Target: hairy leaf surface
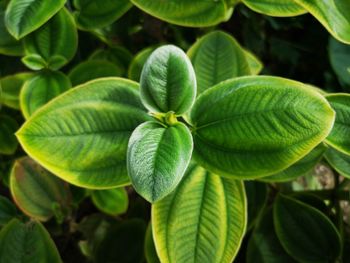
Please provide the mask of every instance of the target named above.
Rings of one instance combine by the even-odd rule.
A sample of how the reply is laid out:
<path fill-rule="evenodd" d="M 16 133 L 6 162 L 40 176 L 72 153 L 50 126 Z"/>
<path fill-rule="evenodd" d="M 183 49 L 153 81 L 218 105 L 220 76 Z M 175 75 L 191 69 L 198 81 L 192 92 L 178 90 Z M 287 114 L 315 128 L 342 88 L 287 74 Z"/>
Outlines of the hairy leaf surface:
<path fill-rule="evenodd" d="M 75 88 L 63 94 L 47 104 L 35 113 L 22 127 L 17 133 L 18 139 L 29 155 L 47 169 L 70 183 L 80 186 L 91 188 L 113 188 L 129 183 L 126 167 L 126 156 L 128 141 L 133 130 L 141 123 L 150 119 L 140 101 L 137 83 L 128 80 L 117 78 L 106 78 L 93 81 Z"/>
<path fill-rule="evenodd" d="M 161 124 L 156 122 L 146 122 L 138 127 L 133 133 L 129 142 L 127 158 L 128 172 L 135 190 L 145 199 L 153 203 L 163 198 L 175 189 L 175 188 L 181 180 L 191 159 L 193 147 L 193 143 L 191 134 L 188 128 L 184 124 L 180 123 L 169 127 L 165 127 Z"/>
<path fill-rule="evenodd" d="M 229 180 L 208 172 L 199 166 L 191 165 L 188 170 L 183 180 L 173 193 L 159 202 L 153 205 L 152 210 L 152 220 L 153 234 L 158 255 L 162 263 L 231 263 L 239 248 L 245 231 L 247 218 L 246 213 L 246 200 L 244 187 L 241 181 Z"/>
<path fill-rule="evenodd" d="M 194 147 L 194 157 L 202 165 L 208 169 L 221 175 L 243 179 L 262 177 L 276 173 L 286 168 L 303 157 L 326 138 L 332 128 L 335 116 L 334 112 L 322 95 L 302 83 L 275 77 L 261 76 L 244 77 L 226 81 L 215 86 L 199 96 L 191 112 L 191 121 L 193 125 Z"/>

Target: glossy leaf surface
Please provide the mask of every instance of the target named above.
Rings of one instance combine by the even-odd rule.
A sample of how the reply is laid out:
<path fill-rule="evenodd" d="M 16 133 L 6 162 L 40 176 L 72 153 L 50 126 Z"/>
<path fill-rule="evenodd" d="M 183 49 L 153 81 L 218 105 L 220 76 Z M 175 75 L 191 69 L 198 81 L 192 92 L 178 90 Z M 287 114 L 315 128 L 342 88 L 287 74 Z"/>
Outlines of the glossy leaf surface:
<path fill-rule="evenodd" d="M 112 63 L 107 61 L 97 60 L 88 60 L 77 65 L 70 71 L 68 75 L 71 81 L 73 86 L 79 85 L 98 78 L 109 77 L 116 77 L 121 76 L 122 72 L 120 68 Z"/>
<path fill-rule="evenodd" d="M 325 145 L 320 144 L 308 154 L 303 158 L 297 162 L 286 169 L 274 175 L 262 178 L 261 180 L 265 182 L 280 182 L 291 181 L 307 173 L 312 170 L 321 159 L 326 149 Z"/>
<path fill-rule="evenodd" d="M 194 146 L 194 156 L 196 160 L 208 169 L 221 175 L 238 178 L 255 178 L 273 174 L 286 168 L 306 155 L 328 135 L 334 122 L 334 112 L 322 95 L 302 83 L 276 77 L 262 76 L 238 78 L 221 83 L 203 93 L 197 100 L 191 112 L 191 118 L 193 126 Z"/>
<path fill-rule="evenodd" d="M 20 101 L 21 109 L 23 114 L 26 119 L 30 117 L 33 113 L 52 99 L 72 87 L 69 79 L 61 72 L 47 71 L 42 71 L 37 74 L 27 81 L 21 90 L 20 97 Z"/>
<path fill-rule="evenodd" d="M 11 0 L 7 8 L 5 18 L 5 22 L 7 27 L 9 31 L 14 37 L 18 39 L 32 32 L 40 27 L 52 17 L 56 13 L 64 6 L 66 0 Z"/>
<path fill-rule="evenodd" d="M 77 30 L 73 18 L 67 9 L 63 8 L 51 19 L 47 23 L 31 34 L 24 38 L 24 44 L 26 55 L 37 55 L 41 57 L 45 64 L 45 68 L 49 68 L 56 70 L 60 68 L 70 61 L 76 53 L 78 42 Z M 30 67 L 30 64 L 26 65 Z"/>
<path fill-rule="evenodd" d="M 107 26 L 115 21 L 131 8 L 133 6 L 129 0 L 117 0 L 119 1 L 111 0 L 104 1 L 96 0 L 74 0 L 73 2 L 75 7 L 77 8 L 75 15 L 78 26 L 83 29 L 93 29 L 102 27 Z"/>
<path fill-rule="evenodd" d="M 328 98 L 327 99 L 336 113 L 336 117 L 333 129 L 327 138 L 326 143 L 330 145 L 337 150 L 350 155 L 350 139 L 349 135 L 350 129 L 350 94 L 332 94 L 325 97 Z"/>
<path fill-rule="evenodd" d="M 178 25 L 194 27 L 203 27 L 215 25 L 226 20 L 232 11 L 225 0 L 212 1 L 194 0 L 190 1 L 184 0 L 169 0 L 165 4 L 163 0 L 131 0 L 131 2 L 144 11 L 162 20 Z"/>
<path fill-rule="evenodd" d="M 18 144 L 17 140 L 15 136 L 15 133 L 19 127 L 19 126 L 15 119 L 6 115 L 0 115 L 0 154 L 10 155 L 14 154 L 17 148 Z"/>
<path fill-rule="evenodd" d="M 159 258 L 162 263 L 190 263 L 194 262 L 203 263 L 231 263 L 239 248 L 246 228 L 246 200 L 244 188 L 242 182 L 223 178 L 217 175 L 210 173 L 201 167 L 191 164 L 183 180 L 173 193 L 153 206 L 152 211 L 153 234 Z"/>
<path fill-rule="evenodd" d="M 188 128 L 184 124 L 180 123 L 169 127 L 165 127 L 161 124 L 156 122 L 146 122 L 138 127 L 133 133 L 129 142 L 127 158 L 128 172 L 135 190 L 144 198 L 150 202 L 155 202 L 163 198 L 175 189 L 175 188 L 181 180 L 191 159 L 193 147 L 193 143 L 191 134 Z"/>
<path fill-rule="evenodd" d="M 4 21 L 5 13 L 5 9 L 0 6 L 0 54 L 9 55 L 20 56 L 24 54 L 24 51 L 23 46 L 21 42 L 16 40 L 8 31 L 5 25 L 5 19 Z"/>
<path fill-rule="evenodd" d="M 325 157 L 326 159 L 333 168 L 339 173 L 345 177 L 350 178 L 350 155 L 340 152 L 330 147 L 329 147 L 325 153 Z"/>
<path fill-rule="evenodd" d="M 266 15 L 280 17 L 284 17 L 295 16 L 303 14 L 307 12 L 303 7 L 298 4 L 293 0 L 243 0 L 242 2 L 251 9 L 259 13 L 265 14 Z"/>
<path fill-rule="evenodd" d="M 310 206 L 289 197 L 283 196 L 279 196 L 274 203 L 274 224 L 277 235 L 284 249 L 295 259 L 300 262 L 335 262 L 340 255 L 341 251 L 341 243 L 340 236 L 332 222 L 320 211 Z"/>
<path fill-rule="evenodd" d="M 19 208 L 27 215 L 37 220 L 46 221 L 55 215 L 55 209 L 61 213 L 68 208 L 70 201 L 70 194 L 68 185 L 61 180 L 44 169 L 30 158 L 28 157 L 24 157 L 16 160 L 12 169 L 10 177 L 10 186 L 12 197 Z"/>
<path fill-rule="evenodd" d="M 271 207 L 266 209 L 260 217 L 254 230 L 249 240 L 247 251 L 247 263 L 297 263 L 294 259 L 289 256 L 282 246 L 276 234 L 274 229 L 273 218 L 273 211 Z"/>
<path fill-rule="evenodd" d="M 350 44 L 350 2 L 347 0 L 292 0 L 296 3 L 303 7 L 315 17 L 334 37 L 340 41 L 345 43 Z"/>
<path fill-rule="evenodd" d="M 225 80 L 237 77 L 252 74 L 244 51 L 237 41 L 231 36 L 221 31 L 215 31 L 206 35 L 200 39 L 189 49 L 188 54 L 193 64 L 197 79 L 198 87 L 198 94 L 199 94 L 211 87 Z"/>
<path fill-rule="evenodd" d="M 126 212 L 128 208 L 128 195 L 125 189 L 123 188 L 114 188 L 116 189 L 98 190 L 93 191 L 92 196 L 92 200 L 96 207 L 101 211 L 107 214 L 113 215 L 117 215 L 122 214 Z"/>
<path fill-rule="evenodd" d="M 19 110 L 20 108 L 19 98 L 21 89 L 26 80 L 27 80 L 33 76 L 33 74 L 31 73 L 17 73 L 19 74 L 11 75 L 7 76 L 0 79 L 1 90 L 0 99 L 0 104 L 4 105 L 11 108 Z"/>
<path fill-rule="evenodd" d="M 191 63 L 188 57 L 180 48 L 170 45 L 166 45 L 155 50 L 148 59 L 142 71 L 140 82 L 141 92 L 141 99 L 144 104 L 150 111 L 166 113 L 172 111 L 179 115 L 185 113 L 193 104 L 196 94 L 196 77 Z"/>
<path fill-rule="evenodd" d="M 140 101 L 136 83 L 121 78 L 106 78 L 86 83 L 63 94 L 46 105 L 38 111 L 22 126 L 17 135 L 24 149 L 43 166 L 58 176 L 71 183 L 79 186 L 91 188 L 113 188 L 129 183 L 126 167 L 126 156 L 128 141 L 133 130 L 141 123 L 150 119 Z"/>
<path fill-rule="evenodd" d="M 25 224 L 16 219 L 12 219 L 0 232 L 0 263 L 17 263 L 21 262 L 26 263 L 62 263 L 60 257 L 53 241 L 44 227 L 39 223 L 32 221 Z"/>

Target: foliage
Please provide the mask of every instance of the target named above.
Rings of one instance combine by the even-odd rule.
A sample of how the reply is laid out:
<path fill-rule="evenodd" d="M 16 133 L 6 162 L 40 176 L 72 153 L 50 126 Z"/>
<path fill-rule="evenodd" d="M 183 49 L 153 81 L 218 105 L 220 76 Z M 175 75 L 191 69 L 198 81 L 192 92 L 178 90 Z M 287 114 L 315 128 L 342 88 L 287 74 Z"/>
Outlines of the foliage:
<path fill-rule="evenodd" d="M 119 0 L 0 0 L 0 263 L 37 262 L 200 263 L 263 262 L 268 263 L 291 262 L 349 262 L 350 213 L 346 208 L 350 200 L 350 107 L 350 32 L 350 4 L 348 0 L 317 1 L 313 0 L 217 0 L 213 1 L 193 0 Z"/>

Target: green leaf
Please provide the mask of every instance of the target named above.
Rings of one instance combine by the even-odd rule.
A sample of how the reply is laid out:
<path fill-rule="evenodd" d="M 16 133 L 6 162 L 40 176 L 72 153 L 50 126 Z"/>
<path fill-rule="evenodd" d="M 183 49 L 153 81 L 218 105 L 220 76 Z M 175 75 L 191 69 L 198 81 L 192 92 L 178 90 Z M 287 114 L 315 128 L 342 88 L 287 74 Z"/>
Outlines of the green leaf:
<path fill-rule="evenodd" d="M 298 263 L 289 256 L 283 248 L 279 241 L 274 229 L 272 208 L 270 207 L 265 210 L 263 214 L 260 216 L 256 226 L 250 237 L 247 248 L 246 255 L 247 263 Z"/>
<path fill-rule="evenodd" d="M 31 221 L 25 224 L 16 219 L 12 219 L 0 232 L 0 263 L 17 263 L 21 262 L 30 263 L 62 263 L 59 254 L 55 245 L 49 234 L 44 227 L 44 226 L 37 222 Z"/>
<path fill-rule="evenodd" d="M 137 83 L 128 80 L 117 78 L 105 78 L 87 83 L 71 90 L 61 95 L 40 109 L 25 123 L 17 133 L 20 143 L 30 156 L 48 170 L 70 183 L 83 187 L 99 189 L 118 187 L 129 183 L 126 166 L 126 156 L 128 141 L 133 130 L 141 123 L 150 119 L 140 101 Z"/>
<path fill-rule="evenodd" d="M 349 135 L 350 129 L 350 94 L 343 94 L 331 94 L 326 96 L 326 98 L 336 113 L 335 123 L 331 132 L 327 138 L 325 142 L 337 150 L 346 154 L 350 154 L 350 139 Z"/>
<path fill-rule="evenodd" d="M 128 172 L 135 190 L 144 198 L 150 202 L 155 202 L 163 198 L 175 189 L 181 180 L 191 159 L 193 147 L 193 143 L 191 134 L 188 128 L 183 124 L 179 122 L 173 126 L 165 127 L 161 124 L 153 121 L 141 124 L 133 133 L 129 141 L 127 157 Z"/>
<path fill-rule="evenodd" d="M 291 181 L 311 171 L 322 158 L 322 157 L 325 152 L 326 148 L 322 143 L 315 148 L 308 154 L 303 158 L 297 162 L 286 169 L 276 174 L 266 177 L 262 178 L 261 181 L 268 182 L 280 182 Z"/>
<path fill-rule="evenodd" d="M 335 113 L 322 95 L 302 83 L 282 78 L 266 76 L 256 76 L 252 77 L 243 77 L 223 82 L 208 90 L 199 97 L 192 109 L 190 117 L 193 125 L 194 150 L 193 157 L 206 168 L 221 175 L 240 179 L 257 178 L 273 174 L 282 171 L 306 155 L 328 135 L 333 125 Z"/>
<path fill-rule="evenodd" d="M 39 55 L 45 63 L 47 68 L 51 68 L 55 70 L 59 69 L 71 60 L 76 53 L 78 42 L 77 30 L 73 18 L 67 9 L 63 8 L 45 24 L 37 30 L 24 38 L 24 44 L 26 55 Z"/>
<path fill-rule="evenodd" d="M 99 28 L 107 26 L 113 23 L 131 8 L 133 6 L 129 0 L 117 0 L 119 1 L 111 0 L 106 0 L 102 1 L 98 0 L 74 0 L 73 3 L 77 10 L 75 13 L 75 17 L 79 28 L 83 29 L 88 30 Z"/>
<path fill-rule="evenodd" d="M 46 68 L 47 68 L 47 64 L 45 60 L 39 55 L 35 54 L 32 54 L 24 56 L 22 59 L 21 59 L 24 65 L 25 65 L 32 70 L 40 70 Z"/>
<path fill-rule="evenodd" d="M 137 54 L 135 56 L 131 62 L 130 66 L 128 70 L 128 78 L 135 81 L 140 81 L 142 70 L 147 60 L 152 53 L 155 49 L 154 47 L 149 47 L 142 50 Z"/>
<path fill-rule="evenodd" d="M 147 228 L 145 238 L 144 247 L 145 255 L 147 263 L 160 263 L 159 257 L 158 257 L 155 246 L 153 238 L 152 229 L 152 224 L 150 223 Z"/>
<path fill-rule="evenodd" d="M 260 13 L 271 16 L 282 17 L 286 17 L 295 16 L 307 13 L 307 11 L 293 0 L 242 0 L 243 3 L 251 9 L 259 13 Z"/>
<path fill-rule="evenodd" d="M 193 105 L 196 94 L 196 78 L 194 70 L 190 61 L 186 54 L 180 49 L 171 45 L 167 45 L 156 49 L 149 57 L 142 71 L 140 82 L 141 92 L 141 100 L 148 110 L 155 112 L 168 113 L 166 112 L 172 111 L 179 115 L 183 114 Z"/>
<path fill-rule="evenodd" d="M 20 92 L 22 87 L 26 80 L 27 80 L 33 76 L 33 74 L 31 73 L 17 73 L 19 74 L 11 75 L 7 76 L 0 79 L 0 90 L 1 88 L 0 97 L 0 104 L 18 110 L 20 109 L 19 98 Z"/>
<path fill-rule="evenodd" d="M 116 189 L 98 190 L 93 191 L 92 196 L 92 200 L 94 204 L 98 209 L 104 213 L 112 215 L 117 215 L 125 213 L 127 211 L 128 207 L 129 200 L 128 199 L 128 195 L 125 189 L 123 188 L 114 188 Z"/>
<path fill-rule="evenodd" d="M 12 197 L 19 208 L 27 215 L 37 220 L 46 221 L 54 216 L 54 205 L 57 204 L 59 209 L 63 213 L 68 209 L 71 197 L 68 185 L 61 180 L 44 169 L 30 158 L 28 157 L 24 157 L 16 160 L 13 166 L 10 177 L 10 186 Z"/>
<path fill-rule="evenodd" d="M 147 13 L 167 22 L 183 26 L 198 27 L 206 27 L 215 25 L 227 20 L 232 12 L 232 8 L 228 6 L 225 0 L 212 1 L 194 0 L 189 1 L 187 0 L 172 0 L 165 2 L 162 0 L 131 0 L 132 3 Z"/>
<path fill-rule="evenodd" d="M 0 196 L 0 228 L 7 224 L 10 220 L 17 216 L 17 210 L 14 204 L 6 198 L 2 196 Z"/>
<path fill-rule="evenodd" d="M 108 77 L 117 77 L 122 75 L 121 69 L 117 66 L 110 62 L 101 60 L 88 60 L 77 65 L 70 71 L 68 75 L 73 85 L 74 86 L 85 83 L 92 80 L 99 78 Z"/>
<path fill-rule="evenodd" d="M 341 250 L 341 241 L 340 236 L 332 222 L 323 213 L 316 209 L 292 198 L 280 195 L 276 200 L 274 204 L 274 224 L 277 235 L 282 245 L 289 255 L 299 262 L 336 262 L 336 259 L 340 256 Z"/>
<path fill-rule="evenodd" d="M 326 159 L 333 168 L 339 173 L 345 177 L 349 178 L 350 180 L 350 155 L 340 152 L 330 147 L 329 147 L 325 153 L 325 155 L 324 155 Z"/>
<path fill-rule="evenodd" d="M 315 17 L 334 37 L 340 41 L 345 43 L 350 44 L 350 2 L 347 0 L 331 0 L 323 1 L 317 0 L 292 0 L 296 3 L 303 7 Z"/>
<path fill-rule="evenodd" d="M 250 68 L 244 51 L 237 41 L 230 35 L 221 31 L 215 31 L 206 35 L 200 39 L 189 49 L 188 54 L 193 64 L 197 79 L 198 85 L 198 95 L 209 88 L 225 80 L 237 77 L 251 74 Z"/>
<path fill-rule="evenodd" d="M 162 263 L 231 263 L 239 249 L 245 232 L 247 219 L 246 212 L 246 198 L 243 184 L 241 181 L 229 180 L 208 172 L 199 166 L 193 165 L 189 168 L 183 180 L 173 193 L 159 202 L 153 205 L 152 210 L 152 220 L 153 234 L 159 258 Z"/>
<path fill-rule="evenodd" d="M 247 61 L 252 75 L 258 75 L 262 70 L 264 66 L 260 59 L 256 57 L 253 53 L 248 50 L 244 49 L 244 51 L 246 58 Z"/>
<path fill-rule="evenodd" d="M 127 68 L 129 64 L 129 62 L 124 61 L 124 59 L 121 54 L 120 54 L 113 49 L 98 49 L 90 55 L 89 60 L 100 60 L 107 61 L 112 63 L 119 68 L 120 73 L 123 77 L 124 76 L 127 70 Z"/>
<path fill-rule="evenodd" d="M 26 82 L 23 87 L 20 94 L 20 102 L 22 113 L 27 120 L 33 113 L 52 99 L 72 87 L 69 79 L 62 73 L 57 71 L 41 71 Z"/>
<path fill-rule="evenodd" d="M 21 42 L 16 40 L 8 31 L 5 25 L 5 21 L 4 19 L 5 15 L 5 11 L 4 9 L 0 7 L 0 54 L 16 56 L 21 56 L 25 53 L 24 52 L 23 46 Z"/>
<path fill-rule="evenodd" d="M 127 221 L 124 221 L 111 227 L 108 231 L 106 236 L 101 242 L 97 248 L 95 257 L 97 262 L 107 262 L 130 263 L 142 263 L 144 259 L 144 253 L 143 249 L 144 243 L 144 238 L 146 230 L 146 225 L 144 221 L 139 219 L 132 219 Z"/>
<path fill-rule="evenodd" d="M 7 7 L 5 18 L 5 22 L 8 29 L 11 34 L 17 39 L 19 39 L 41 27 L 44 24 L 64 6 L 66 0 L 11 0 Z"/>
<path fill-rule="evenodd" d="M 350 88 L 350 70 L 349 72 L 350 65 L 350 46 L 337 41 L 334 38 L 330 37 L 329 44 L 329 56 L 332 67 L 337 76 L 340 83 L 344 86 L 348 88 Z"/>
<path fill-rule="evenodd" d="M 246 192 L 248 207 L 248 229 L 254 225 L 256 220 L 268 201 L 268 192 L 267 185 L 264 183 L 259 182 L 255 181 L 245 181 L 244 183 Z"/>
<path fill-rule="evenodd" d="M 17 124 L 16 120 L 9 116 L 4 115 L 0 115 L 0 154 L 10 155 L 14 154 L 17 148 L 18 144 L 17 140 L 15 136 L 15 133 L 19 127 L 18 122 Z"/>

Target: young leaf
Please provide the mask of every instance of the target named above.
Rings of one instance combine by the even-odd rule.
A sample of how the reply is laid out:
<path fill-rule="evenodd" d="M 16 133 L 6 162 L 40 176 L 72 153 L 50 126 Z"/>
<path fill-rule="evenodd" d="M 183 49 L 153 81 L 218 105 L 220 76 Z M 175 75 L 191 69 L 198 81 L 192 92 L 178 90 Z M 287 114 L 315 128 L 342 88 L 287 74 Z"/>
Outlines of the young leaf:
<path fill-rule="evenodd" d="M 33 75 L 32 73 L 18 73 L 18 74 L 7 76 L 1 79 L 0 80 L 1 93 L 0 96 L 0 104 L 18 110 L 20 109 L 19 101 L 19 97 L 21 89 L 26 80 L 30 79 Z"/>
<path fill-rule="evenodd" d="M 212 1 L 194 0 L 189 1 L 187 0 L 172 0 L 165 2 L 162 0 L 131 0 L 132 3 L 147 13 L 167 22 L 183 26 L 198 27 L 203 27 L 212 26 L 224 21 L 232 14 L 232 8 L 230 8 L 225 0 Z"/>
<path fill-rule="evenodd" d="M 153 238 L 152 229 L 152 224 L 150 223 L 147 228 L 145 236 L 144 248 L 145 254 L 146 259 L 147 263 L 160 263 L 159 257 L 158 257 L 155 246 Z"/>
<path fill-rule="evenodd" d="M 10 220 L 17 216 L 17 210 L 14 204 L 6 198 L 2 196 L 0 196 L 0 228 L 7 224 Z"/>
<path fill-rule="evenodd" d="M 128 11 L 132 6 L 131 2 L 128 0 L 117 0 L 119 1 L 111 0 L 106 0 L 102 1 L 98 0 L 74 0 L 73 3 L 77 10 L 75 13 L 75 17 L 78 25 L 81 29 L 89 30 L 104 27 L 110 25 Z"/>
<path fill-rule="evenodd" d="M 313 169 L 320 160 L 325 152 L 326 148 L 322 143 L 315 148 L 308 154 L 303 158 L 297 162 L 286 169 L 276 174 L 262 178 L 261 177 L 261 181 L 268 182 L 280 182 L 291 181 L 295 179 L 300 176 L 304 175 Z"/>
<path fill-rule="evenodd" d="M 12 35 L 10 35 L 5 25 L 5 21 L 4 19 L 5 15 L 5 11 L 0 5 L 0 54 L 17 56 L 21 56 L 25 53 L 24 52 L 23 46 L 21 42 L 16 40 Z"/>
<path fill-rule="evenodd" d="M 23 114 L 26 119 L 30 117 L 33 113 L 52 99 L 72 87 L 69 79 L 63 73 L 56 71 L 41 71 L 26 82 L 23 87 L 20 94 L 20 101 L 21 109 Z"/>
<path fill-rule="evenodd" d="M 44 169 L 30 158 L 28 157 L 24 157 L 16 160 L 12 169 L 10 177 L 10 186 L 12 197 L 19 208 L 27 215 L 37 220 L 46 221 L 53 217 L 55 212 L 55 205 L 61 214 L 68 210 L 71 198 L 69 189 L 67 184 L 66 184 L 61 180 Z"/>
<path fill-rule="evenodd" d="M 71 81 L 73 86 L 79 85 L 98 78 L 109 77 L 117 77 L 122 75 L 121 69 L 119 67 L 108 61 L 98 60 L 88 60 L 77 65 L 70 71 L 68 75 Z"/>
<path fill-rule="evenodd" d="M 45 24 L 37 30 L 24 38 L 24 44 L 26 55 L 39 55 L 45 63 L 46 67 L 55 70 L 57 70 L 70 61 L 76 53 L 78 42 L 77 30 L 73 18 L 67 9 L 63 8 L 52 18 Z"/>
<path fill-rule="evenodd" d="M 155 50 L 148 59 L 142 71 L 140 82 L 141 92 L 141 99 L 144 104 L 150 111 L 166 113 L 172 110 L 176 115 L 180 115 L 189 110 L 193 103 L 196 95 L 196 77 L 191 62 L 185 53 L 180 49 L 171 45 L 166 45 Z"/>
<path fill-rule="evenodd" d="M 0 232 L 0 263 L 17 263 L 21 262 L 30 263 L 62 263 L 59 254 L 55 245 L 49 234 L 44 227 L 44 226 L 37 222 L 31 221 L 25 224 L 16 219 L 12 219 Z"/>
<path fill-rule="evenodd" d="M 273 218 L 273 211 L 271 207 L 265 210 L 263 214 L 260 216 L 256 226 L 250 237 L 246 253 L 247 263 L 297 263 L 294 259 L 289 256 L 283 248 L 276 234 L 274 229 Z"/>
<path fill-rule="evenodd" d="M 334 37 L 340 41 L 345 43 L 350 44 L 350 2 L 347 0 L 329 0 L 325 1 L 315 0 L 292 0 L 296 3 L 303 7 L 315 17 Z"/>
<path fill-rule="evenodd" d="M 209 170 L 225 176 L 242 179 L 263 177 L 283 170 L 306 155 L 328 135 L 333 125 L 335 113 L 322 95 L 305 85 L 301 83 L 282 78 L 265 76 L 256 76 L 252 77 L 244 77 L 226 81 L 208 90 L 199 97 L 192 109 L 190 116 L 193 124 L 194 156 L 199 163 Z"/>
<path fill-rule="evenodd" d="M 132 219 L 127 221 L 113 225 L 108 231 L 103 239 L 96 249 L 95 262 L 107 262 L 130 263 L 142 263 L 144 259 L 143 246 L 146 229 L 146 225 L 144 221 L 139 219 Z"/>
<path fill-rule="evenodd" d="M 271 16 L 282 17 L 286 17 L 295 16 L 307 13 L 307 11 L 293 0 L 242 0 L 243 3 L 251 9 L 259 13 L 260 13 Z"/>
<path fill-rule="evenodd" d="M 331 132 L 327 138 L 325 142 L 337 150 L 346 154 L 350 154 L 350 139 L 349 135 L 350 129 L 350 94 L 331 94 L 326 96 L 326 98 L 329 102 L 331 106 L 336 112 L 336 116 L 334 126 Z"/>
<path fill-rule="evenodd" d="M 127 211 L 128 207 L 129 200 L 128 199 L 128 195 L 125 189 L 123 188 L 114 188 L 116 189 L 98 190 L 93 191 L 92 196 L 92 200 L 94 204 L 98 209 L 104 213 L 112 215 L 117 215 L 125 213 Z"/>
<path fill-rule="evenodd" d="M 280 195 L 276 200 L 274 204 L 274 224 L 277 235 L 282 245 L 289 255 L 299 262 L 336 262 L 336 259 L 340 256 L 341 250 L 341 241 L 339 233 L 331 221 L 323 213 L 316 209 L 292 198 Z"/>
<path fill-rule="evenodd" d="M 246 214 L 246 198 L 243 183 L 239 181 L 229 180 L 208 172 L 199 166 L 191 165 L 181 183 L 172 194 L 152 206 L 152 220 L 153 234 L 159 258 L 162 263 L 231 263 L 239 249 L 245 232 L 247 219 Z"/>
<path fill-rule="evenodd" d="M 16 120 L 11 117 L 4 115 L 0 115 L 0 154 L 10 155 L 14 154 L 17 148 L 18 144 L 17 140 L 15 136 L 15 133 L 19 127 L 18 122 L 17 124 Z"/>
<path fill-rule="evenodd" d="M 350 180 L 350 155 L 346 154 L 345 154 L 330 147 L 329 147 L 325 153 L 325 155 L 324 155 L 326 159 L 333 168 L 339 173 L 345 177 L 349 178 Z"/>
<path fill-rule="evenodd" d="M 147 60 L 154 50 L 156 48 L 152 47 L 149 47 L 142 50 L 137 54 L 135 56 L 131 62 L 130 66 L 128 70 L 128 78 L 135 81 L 140 81 L 140 79 L 143 67 Z"/>
<path fill-rule="evenodd" d="M 175 189 L 181 180 L 191 159 L 193 147 L 193 143 L 191 134 L 188 128 L 182 123 L 178 123 L 173 126 L 165 127 L 161 124 L 156 122 L 146 122 L 138 127 L 133 133 L 129 142 L 127 158 L 128 172 L 135 190 L 144 198 L 150 202 L 155 202 L 163 198 Z"/>
<path fill-rule="evenodd" d="M 23 147 L 33 159 L 39 162 L 42 166 L 63 179 L 73 184 L 84 187 L 100 189 L 107 188 L 114 188 L 129 183 L 126 166 L 126 156 L 128 141 L 133 130 L 141 123 L 151 119 L 147 114 L 139 98 L 138 87 L 137 83 L 119 78 L 104 78 L 106 79 L 95 80 L 75 88 L 63 94 L 47 104 L 35 113 L 22 127 L 16 134 Z"/>
<path fill-rule="evenodd" d="M 47 68 L 47 64 L 43 57 L 39 56 L 41 55 L 34 54 L 31 54 L 24 56 L 21 60 L 29 69 L 34 70 L 40 70 L 46 68 Z"/>
<path fill-rule="evenodd" d="M 215 31 L 206 35 L 197 41 L 188 51 L 188 55 L 192 62 L 196 74 L 198 85 L 198 95 L 209 88 L 225 80 L 237 77 L 252 74 L 244 51 L 242 48 L 232 36 L 221 31 Z"/>
<path fill-rule="evenodd" d="M 44 24 L 64 6 L 66 0 L 11 0 L 7 7 L 5 18 L 5 22 L 8 30 L 17 40 L 32 32 L 40 27 Z"/>
<path fill-rule="evenodd" d="M 334 39 L 335 38 L 330 37 L 328 51 L 329 49 L 329 56 L 332 67 L 337 76 L 339 81 L 344 87 L 349 88 L 350 88 L 350 74 L 349 70 L 350 66 L 350 45 L 345 44 L 341 43 Z"/>

